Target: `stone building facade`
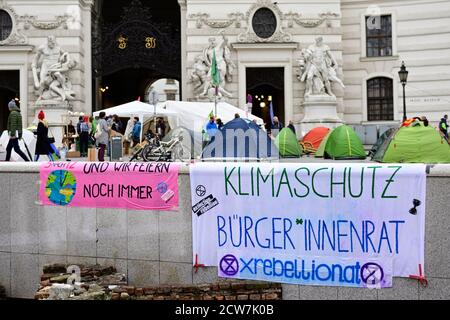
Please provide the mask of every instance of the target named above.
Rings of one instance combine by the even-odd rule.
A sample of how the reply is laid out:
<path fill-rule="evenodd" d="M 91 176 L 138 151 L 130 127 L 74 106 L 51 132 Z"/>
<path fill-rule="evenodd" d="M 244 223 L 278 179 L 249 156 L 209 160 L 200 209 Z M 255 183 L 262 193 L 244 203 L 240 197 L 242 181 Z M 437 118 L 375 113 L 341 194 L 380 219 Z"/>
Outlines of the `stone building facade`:
<path fill-rule="evenodd" d="M 252 95 L 253 113 L 266 118 L 271 101 L 275 112 L 286 125 L 291 119 L 298 128 L 305 116 L 305 82 L 300 82 L 302 51 L 315 42 L 321 36 L 337 63 L 335 69 L 338 77 L 344 81 L 345 89 L 332 81 L 332 90 L 336 97 L 334 104 L 338 117 L 344 122 L 354 124 L 393 124 L 403 118 L 403 92 L 397 73 L 404 60 L 410 75 L 406 89 L 407 116 L 425 115 L 433 123 L 438 122 L 442 115 L 450 112 L 450 0 L 326 0 L 281 0 L 277 2 L 266 0 L 172 0 L 179 11 L 174 19 L 180 40 L 179 51 L 166 51 L 179 59 L 180 69 L 167 75 L 180 82 L 181 100 L 207 100 L 208 96 L 200 97 L 199 78 L 195 80 L 197 59 L 203 55 L 213 37 L 218 44 L 225 38 L 228 52 L 226 64 L 232 69 L 223 86 L 230 96 L 223 96 L 227 101 L 243 109 L 248 101 L 248 95 Z M 18 91 L 25 121 L 30 124 L 35 116 L 37 95 L 33 83 L 31 64 L 39 46 L 45 43 L 47 36 L 54 35 L 58 44 L 78 63 L 69 73 L 76 99 L 67 102 L 69 110 L 89 113 L 103 107 L 100 89 L 109 84 L 98 73 L 95 64 L 96 39 L 100 33 L 97 25 L 105 11 L 106 2 L 99 0 L 51 0 L 38 2 L 30 0 L 0 0 L 0 28 L 6 30 L 0 40 L 0 87 L 8 87 L 9 92 Z M 143 60 L 147 71 L 136 80 L 136 87 L 142 86 L 143 96 L 154 77 L 165 77 L 163 68 L 153 75 L 152 66 Z M 3 72 L 12 70 L 18 71 L 17 84 L 8 83 L 8 74 Z M 134 5 L 150 6 L 150 13 L 155 2 L 148 0 L 134 1 Z M 164 41 L 162 32 L 155 40 L 155 48 Z M 5 13 L 11 18 L 12 26 L 8 28 L 8 22 Z M 140 60 L 135 51 L 130 59 Z M 136 63 L 134 69 L 142 69 L 142 64 Z M 153 11 L 158 17 L 160 8 Z"/>

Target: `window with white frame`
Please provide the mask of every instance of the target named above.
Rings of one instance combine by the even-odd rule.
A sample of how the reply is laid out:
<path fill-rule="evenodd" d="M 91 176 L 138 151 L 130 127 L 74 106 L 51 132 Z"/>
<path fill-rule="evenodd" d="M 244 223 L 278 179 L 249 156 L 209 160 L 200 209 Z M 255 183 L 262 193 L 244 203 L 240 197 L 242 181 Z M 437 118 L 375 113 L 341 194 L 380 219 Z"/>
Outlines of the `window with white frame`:
<path fill-rule="evenodd" d="M 367 16 L 365 17 L 366 35 L 366 57 L 380 57 L 391 56 L 393 55 L 392 24 L 392 15 L 382 15 L 377 17 Z M 370 19 L 375 19 L 375 23 L 371 23 Z"/>

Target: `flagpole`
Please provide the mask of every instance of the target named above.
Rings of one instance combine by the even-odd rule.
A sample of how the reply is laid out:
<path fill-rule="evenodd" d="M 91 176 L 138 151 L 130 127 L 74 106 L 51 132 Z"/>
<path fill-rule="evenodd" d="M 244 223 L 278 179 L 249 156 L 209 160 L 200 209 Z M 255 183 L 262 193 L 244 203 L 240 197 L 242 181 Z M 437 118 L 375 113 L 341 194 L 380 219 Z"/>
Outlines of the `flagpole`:
<path fill-rule="evenodd" d="M 218 88 L 216 85 L 215 90 L 215 118 L 217 119 L 218 116 L 217 111 L 217 98 L 218 92 Z"/>

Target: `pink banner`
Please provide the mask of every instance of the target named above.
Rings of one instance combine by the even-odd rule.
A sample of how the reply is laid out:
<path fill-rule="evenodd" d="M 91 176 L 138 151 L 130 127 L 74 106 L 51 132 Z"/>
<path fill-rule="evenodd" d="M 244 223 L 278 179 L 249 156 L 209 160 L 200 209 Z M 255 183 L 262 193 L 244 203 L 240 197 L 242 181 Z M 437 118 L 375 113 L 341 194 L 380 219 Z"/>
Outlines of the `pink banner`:
<path fill-rule="evenodd" d="M 122 208 L 136 210 L 178 210 L 178 182 L 179 164 L 173 163 L 128 163 L 100 162 L 50 162 L 41 164 L 40 173 L 40 200 L 44 205 L 53 206 L 108 208 Z"/>

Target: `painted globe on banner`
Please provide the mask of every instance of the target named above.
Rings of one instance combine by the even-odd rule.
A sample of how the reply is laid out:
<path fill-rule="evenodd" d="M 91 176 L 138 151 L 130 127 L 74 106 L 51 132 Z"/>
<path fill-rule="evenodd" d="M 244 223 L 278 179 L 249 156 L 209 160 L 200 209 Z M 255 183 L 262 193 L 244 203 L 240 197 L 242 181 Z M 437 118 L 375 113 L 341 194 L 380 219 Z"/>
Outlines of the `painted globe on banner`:
<path fill-rule="evenodd" d="M 47 180 L 45 189 L 46 195 L 51 202 L 57 205 L 65 206 L 69 204 L 72 200 L 75 195 L 76 191 L 76 179 L 74 175 L 70 172 L 66 170 L 58 170 L 50 173 Z"/>

